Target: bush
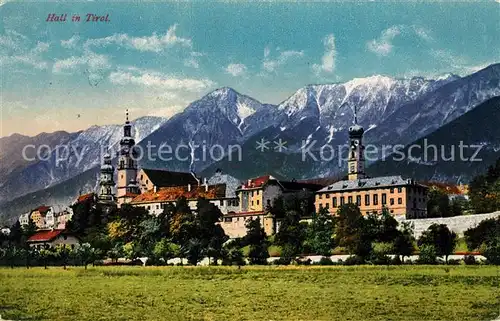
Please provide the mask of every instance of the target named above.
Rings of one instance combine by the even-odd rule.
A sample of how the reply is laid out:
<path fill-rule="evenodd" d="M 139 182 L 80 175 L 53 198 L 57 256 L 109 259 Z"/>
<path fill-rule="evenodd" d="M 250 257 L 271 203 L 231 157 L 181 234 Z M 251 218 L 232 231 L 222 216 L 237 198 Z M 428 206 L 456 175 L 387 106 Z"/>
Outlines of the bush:
<path fill-rule="evenodd" d="M 473 265 L 477 264 L 477 262 L 474 255 L 465 255 L 463 259 L 463 260 L 466 266 L 467 265 Z"/>
<path fill-rule="evenodd" d="M 500 243 L 496 243 L 498 244 L 491 244 L 487 245 L 485 249 L 482 254 L 482 255 L 486 257 L 487 261 L 488 264 L 499 265 L 500 265 Z"/>
<path fill-rule="evenodd" d="M 358 265 L 365 264 L 365 260 L 360 256 L 349 256 L 343 263 L 343 265 L 348 265 L 346 266 L 353 265 Z"/>
<path fill-rule="evenodd" d="M 246 264 L 243 254 L 242 250 L 238 248 L 231 248 L 227 254 L 223 257 L 222 261 L 222 265 L 224 265 L 228 266 L 233 265 L 242 266 Z"/>
<path fill-rule="evenodd" d="M 291 259 L 289 258 L 281 257 L 278 259 L 273 261 L 273 264 L 276 265 L 289 265 L 291 263 Z"/>
<path fill-rule="evenodd" d="M 321 259 L 316 263 L 319 265 L 334 265 L 334 263 L 331 259 L 330 257 L 321 257 Z"/>
<path fill-rule="evenodd" d="M 435 247 L 431 245 L 423 245 L 420 250 L 419 259 L 418 257 L 417 262 L 420 264 L 437 264 L 437 256 Z"/>
<path fill-rule="evenodd" d="M 391 261 L 391 258 L 388 256 L 382 253 L 380 253 L 374 252 L 370 257 L 370 263 L 376 265 L 389 265 Z"/>

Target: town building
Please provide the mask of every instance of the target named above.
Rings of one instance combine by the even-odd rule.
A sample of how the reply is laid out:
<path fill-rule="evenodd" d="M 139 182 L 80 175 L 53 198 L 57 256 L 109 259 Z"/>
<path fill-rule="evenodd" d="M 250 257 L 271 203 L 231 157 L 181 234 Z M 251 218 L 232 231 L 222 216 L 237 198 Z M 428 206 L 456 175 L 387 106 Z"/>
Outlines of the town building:
<path fill-rule="evenodd" d="M 321 185 L 291 181 L 281 181 L 270 175 L 266 175 L 248 180 L 235 191 L 239 199 L 239 207 L 238 211 L 232 212 L 228 212 L 223 218 L 222 226 L 226 234 L 232 238 L 245 236 L 246 232 L 246 221 L 253 219 L 259 219 L 267 235 L 273 235 L 277 230 L 277 220 L 268 212 L 268 207 L 271 206 L 275 198 L 285 194 L 301 191 L 307 191 L 314 192 L 320 189 Z"/>
<path fill-rule="evenodd" d="M 19 218 L 19 222 L 21 226 L 25 226 L 29 224 L 30 217 L 31 211 L 20 215 Z"/>
<path fill-rule="evenodd" d="M 64 229 L 66 228 L 66 224 L 70 221 L 73 215 L 72 208 L 68 208 L 63 210 L 56 213 L 55 216 L 55 223 L 53 227 L 55 229 Z"/>
<path fill-rule="evenodd" d="M 42 230 L 38 231 L 27 240 L 28 245 L 35 248 L 40 249 L 50 247 L 54 247 L 60 245 L 65 245 L 73 248 L 79 244 L 79 239 L 69 233 L 65 230 L 59 229 L 52 229 L 50 230 Z"/>
<path fill-rule="evenodd" d="M 181 197 L 186 199 L 191 210 L 195 211 L 197 207 L 197 202 L 199 198 L 204 198 L 208 200 L 214 205 L 219 206 L 221 200 L 225 199 L 226 187 L 224 184 L 209 186 L 210 185 L 195 186 L 191 186 L 161 187 L 155 191 L 153 190 L 143 193 L 135 197 L 129 204 L 136 207 L 142 207 L 148 211 L 151 214 L 156 216 L 162 213 L 167 204 L 171 204 L 174 205 Z"/>
<path fill-rule="evenodd" d="M 43 205 L 34 209 L 30 214 L 30 218 L 34 223 L 36 225 L 37 229 L 44 229 L 46 226 L 46 217 L 49 216 L 49 219 L 53 218 L 52 208 L 48 206 Z"/>
<path fill-rule="evenodd" d="M 151 169 L 141 168 L 138 172 L 137 176 L 137 180 L 139 187 L 140 193 L 144 193 L 153 190 L 153 191 L 163 187 L 186 186 L 191 185 L 193 186 L 200 185 L 200 181 L 195 175 L 194 173 L 182 172 L 169 171 L 165 170 Z"/>
<path fill-rule="evenodd" d="M 362 139 L 364 131 L 363 127 L 357 124 L 356 111 L 355 113 L 354 125 L 349 128 L 349 138 L 350 148 L 348 158 L 348 167 L 347 180 L 342 180 L 332 184 L 318 191 L 316 195 L 315 203 L 316 211 L 326 208 L 330 213 L 335 214 L 340 206 L 347 203 L 352 203 L 358 205 L 362 214 L 365 215 L 373 213 L 380 214 L 385 206 L 392 215 L 409 218 L 418 218 L 427 216 L 427 192 L 428 188 L 424 185 L 418 183 L 411 179 L 405 179 L 400 176 L 391 176 L 368 178 L 365 173 L 364 158 L 364 147 L 362 143 Z"/>

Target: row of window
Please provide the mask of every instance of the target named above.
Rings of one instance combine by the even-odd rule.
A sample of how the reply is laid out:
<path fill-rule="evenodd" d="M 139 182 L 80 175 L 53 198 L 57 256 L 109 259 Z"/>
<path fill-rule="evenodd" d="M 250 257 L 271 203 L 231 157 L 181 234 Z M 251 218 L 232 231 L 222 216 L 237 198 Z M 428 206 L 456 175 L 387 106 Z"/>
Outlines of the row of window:
<path fill-rule="evenodd" d="M 239 206 L 239 200 L 237 199 L 230 199 L 226 200 L 218 200 L 212 201 L 210 202 L 217 206 L 224 206 L 224 204 L 227 206 L 232 206 L 234 207 Z M 163 209 L 165 208 L 167 203 L 159 203 L 161 204 L 151 205 L 147 205 L 146 208 L 148 210 L 155 209 L 160 210 L 158 209 Z"/>
<path fill-rule="evenodd" d="M 256 196 L 260 195 L 261 190 L 260 192 L 260 190 L 255 190 L 257 191 L 252 191 L 251 193 L 251 197 L 254 197 L 254 194 Z"/>
<path fill-rule="evenodd" d="M 224 222 L 229 223 L 233 221 L 233 217 L 224 217 Z M 253 215 L 248 217 L 241 217 L 242 220 L 248 221 L 254 219 Z M 234 217 L 235 221 L 240 221 L 240 217 Z M 261 221 L 261 217 L 260 216 L 256 216 L 255 219 L 259 219 L 257 220 Z"/>
<path fill-rule="evenodd" d="M 332 206 L 337 207 L 338 205 L 337 200 L 339 200 L 340 206 L 345 205 L 346 199 L 343 195 L 339 197 L 332 197 Z M 371 206 L 371 199 L 369 194 L 366 194 L 364 198 L 364 206 Z M 379 205 L 379 194 L 373 194 L 373 205 Z M 381 204 L 386 206 L 387 202 L 387 196 L 384 192 L 381 196 Z M 362 199 L 361 195 L 357 195 L 355 200 L 356 205 L 361 206 L 362 204 Z M 347 203 L 353 203 L 353 196 L 348 196 L 347 199 Z M 400 206 L 403 202 L 403 199 L 400 197 L 396 200 Z M 390 205 L 395 205 L 395 199 L 390 197 Z M 329 208 L 329 203 L 326 203 L 326 208 Z M 322 204 L 320 204 L 320 208 L 322 208 Z"/>

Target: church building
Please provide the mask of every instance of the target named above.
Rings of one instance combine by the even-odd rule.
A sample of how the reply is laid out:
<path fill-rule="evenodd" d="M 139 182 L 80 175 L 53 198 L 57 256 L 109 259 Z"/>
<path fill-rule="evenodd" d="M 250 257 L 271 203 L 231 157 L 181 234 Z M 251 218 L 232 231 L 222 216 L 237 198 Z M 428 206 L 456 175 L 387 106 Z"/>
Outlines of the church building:
<path fill-rule="evenodd" d="M 409 218 L 421 218 L 427 216 L 427 192 L 428 188 L 424 185 L 418 183 L 411 179 L 405 179 L 400 176 L 390 176 L 370 178 L 366 176 L 365 171 L 364 147 L 362 141 L 364 130 L 357 122 L 357 116 L 355 110 L 354 123 L 349 129 L 349 138 L 350 148 L 348 158 L 348 165 L 347 180 L 339 181 L 323 188 L 316 193 L 315 202 L 316 211 L 326 208 L 330 213 L 335 214 L 340 206 L 347 203 L 354 203 L 359 207 L 363 215 L 372 214 L 380 214 L 385 206 L 392 215 Z"/>

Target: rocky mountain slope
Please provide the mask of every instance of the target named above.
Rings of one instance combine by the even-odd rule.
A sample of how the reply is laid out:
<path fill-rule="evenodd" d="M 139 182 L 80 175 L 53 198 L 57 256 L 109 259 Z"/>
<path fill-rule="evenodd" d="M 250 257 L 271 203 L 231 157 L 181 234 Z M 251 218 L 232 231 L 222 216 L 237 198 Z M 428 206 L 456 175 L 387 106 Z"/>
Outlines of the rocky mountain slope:
<path fill-rule="evenodd" d="M 396 153 L 383 160 L 377 162 L 367 169 L 368 173 L 372 176 L 386 175 L 395 173 L 425 181 L 447 181 L 455 183 L 464 183 L 469 181 L 475 176 L 482 173 L 500 157 L 500 107 L 500 97 L 495 97 L 484 102 L 470 111 L 438 129 L 430 134 L 410 144 L 401 150 L 402 154 Z"/>

